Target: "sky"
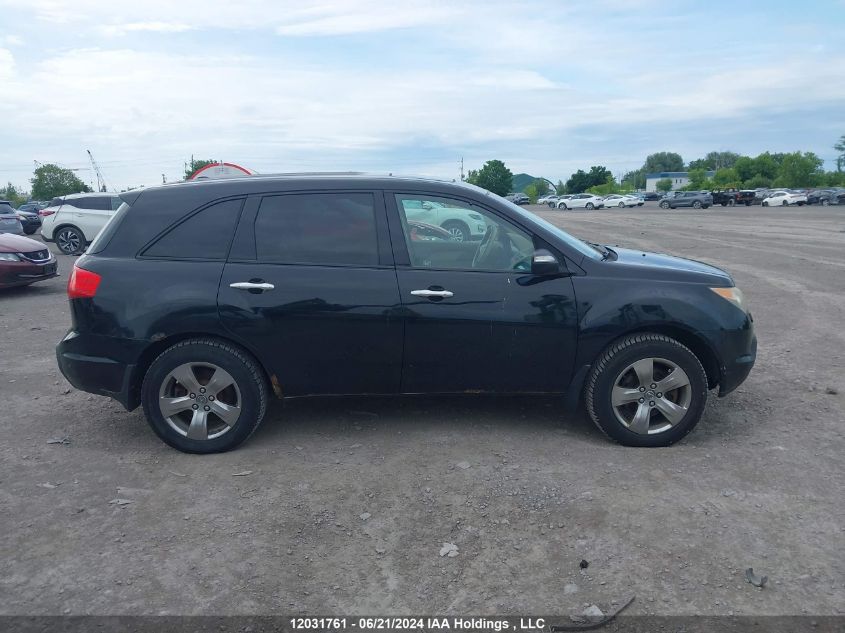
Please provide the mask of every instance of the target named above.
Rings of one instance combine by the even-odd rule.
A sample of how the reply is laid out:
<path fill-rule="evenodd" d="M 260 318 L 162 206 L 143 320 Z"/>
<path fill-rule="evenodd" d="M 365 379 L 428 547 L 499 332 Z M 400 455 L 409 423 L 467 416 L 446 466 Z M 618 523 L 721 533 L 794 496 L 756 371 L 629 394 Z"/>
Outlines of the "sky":
<path fill-rule="evenodd" d="M 835 143 L 845 130 L 845 0 L 511 0 L 238 0 L 0 0 L 0 181 L 28 188 L 35 160 L 73 168 L 86 183 L 94 180 L 86 152 L 90 148 L 112 190 L 180 179 L 190 156 L 235 162 L 262 173 L 349 170 L 459 177 L 461 157 L 467 170 L 494 158 L 504 160 L 512 171 L 565 180 L 576 169 L 605 164 L 616 176 L 641 166 L 647 153 L 676 150 L 687 162 L 719 149 L 754 155 L 763 151 L 814 151 L 825 160 L 825 169 L 835 169 Z"/>

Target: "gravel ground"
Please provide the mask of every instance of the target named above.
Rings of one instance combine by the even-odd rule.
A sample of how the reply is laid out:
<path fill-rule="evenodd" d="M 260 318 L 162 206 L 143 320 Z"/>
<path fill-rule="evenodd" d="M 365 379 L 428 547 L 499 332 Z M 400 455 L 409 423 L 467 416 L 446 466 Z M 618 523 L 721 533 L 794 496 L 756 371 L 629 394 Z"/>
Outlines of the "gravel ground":
<path fill-rule="evenodd" d="M 608 442 L 581 413 L 566 417 L 557 399 L 473 397 L 318 399 L 275 404 L 257 435 L 237 451 L 217 456 L 189 456 L 168 448 L 151 433 L 139 410 L 128 414 L 114 402 L 72 390 L 56 368 L 53 348 L 70 322 L 63 287 L 73 260 L 60 256 L 61 278 L 0 294 L 0 561 L 0 614 L 569 613 L 594 603 L 606 611 L 636 595 L 630 614 L 845 614 L 845 521 L 842 468 L 845 391 L 845 208 L 660 210 L 651 204 L 639 209 L 568 212 L 534 209 L 582 238 L 699 258 L 730 270 L 750 301 L 760 341 L 758 364 L 746 383 L 725 400 L 711 397 L 699 428 L 672 449 L 627 449 Z M 765 589 L 754 588 L 743 577 L 747 566 L 770 577 Z"/>

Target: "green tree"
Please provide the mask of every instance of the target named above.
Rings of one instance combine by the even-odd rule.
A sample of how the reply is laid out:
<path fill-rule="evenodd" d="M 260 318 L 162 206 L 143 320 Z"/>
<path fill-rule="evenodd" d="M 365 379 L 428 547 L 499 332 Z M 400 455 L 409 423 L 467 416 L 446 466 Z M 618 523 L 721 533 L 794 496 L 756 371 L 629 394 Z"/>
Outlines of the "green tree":
<path fill-rule="evenodd" d="M 705 168 L 694 168 L 689 171 L 689 183 L 681 189 L 691 191 L 699 191 L 709 189 L 711 188 L 711 183 L 707 176 L 707 172 Z"/>
<path fill-rule="evenodd" d="M 749 189 L 769 188 L 772 184 L 772 180 L 762 175 L 758 174 L 753 176 L 749 179 L 744 182 L 744 186 Z"/>
<path fill-rule="evenodd" d="M 736 170 L 732 168 L 723 168 L 717 170 L 714 175 L 711 182 L 713 187 L 719 189 L 725 189 L 740 188 L 742 184 L 741 180 Z"/>
<path fill-rule="evenodd" d="M 589 172 L 584 172 L 583 170 L 579 170 L 570 177 L 566 184 L 566 190 L 570 193 L 581 193 L 592 187 L 603 185 L 613 179 L 612 174 L 605 166 L 592 166 Z"/>
<path fill-rule="evenodd" d="M 779 161 L 770 152 L 763 152 L 754 159 L 754 174 L 765 178 L 772 182 L 778 175 Z"/>
<path fill-rule="evenodd" d="M 747 156 L 740 156 L 734 163 L 733 168 L 736 172 L 740 180 L 744 182 L 752 178 L 755 174 L 755 165 L 754 160 Z"/>
<path fill-rule="evenodd" d="M 221 162 L 213 159 L 206 160 L 200 159 L 195 160 L 192 155 L 190 162 L 186 165 L 184 178 L 186 180 L 198 170 L 206 166 Z"/>
<path fill-rule="evenodd" d="M 733 151 L 711 151 L 704 158 L 690 163 L 689 169 L 703 168 L 709 171 L 715 171 L 721 169 L 733 167 L 736 162 L 741 156 Z"/>
<path fill-rule="evenodd" d="M 785 154 L 773 184 L 779 187 L 795 188 L 800 187 L 809 187 L 818 185 L 824 175 L 822 170 L 823 162 L 817 155 L 811 152 L 796 152 Z"/>
<path fill-rule="evenodd" d="M 503 197 L 511 192 L 513 175 L 501 160 L 491 160 L 486 162 L 482 168 L 478 170 L 470 170 L 467 178 L 467 182 L 476 185 Z"/>
<path fill-rule="evenodd" d="M 10 181 L 4 188 L 0 188 L 0 200 L 8 200 L 15 208 L 26 202 L 28 198 L 24 193 L 19 191 Z"/>
<path fill-rule="evenodd" d="M 617 193 L 621 192 L 621 187 L 611 175 L 609 180 L 602 184 L 592 186 L 587 189 L 587 192 L 600 196 L 605 196 L 613 193 Z"/>
<path fill-rule="evenodd" d="M 845 167 L 845 135 L 842 135 L 839 140 L 833 147 L 840 153 L 836 160 L 837 164 L 837 171 L 842 172 Z"/>
<path fill-rule="evenodd" d="M 32 186 L 32 197 L 37 200 L 48 200 L 54 197 L 83 192 L 92 192 L 91 188 L 82 181 L 70 170 L 62 168 L 54 164 L 45 164 L 35 169 L 34 176 L 31 180 Z"/>
<path fill-rule="evenodd" d="M 645 175 L 646 173 L 642 167 L 640 169 L 628 172 L 622 177 L 622 186 L 628 189 L 637 190 L 644 189 L 646 185 L 646 179 Z"/>
<path fill-rule="evenodd" d="M 559 195 L 563 195 L 567 193 L 566 189 L 566 185 L 564 184 L 562 180 L 558 180 L 557 184 L 555 186 L 555 193 Z"/>
<path fill-rule="evenodd" d="M 656 186 L 657 191 L 666 192 L 671 191 L 673 182 L 670 178 L 664 178 L 657 181 Z"/>
<path fill-rule="evenodd" d="M 684 162 L 682 158 L 679 154 L 672 152 L 659 152 L 647 156 L 643 168 L 645 173 L 669 172 L 676 171 L 684 171 Z"/>

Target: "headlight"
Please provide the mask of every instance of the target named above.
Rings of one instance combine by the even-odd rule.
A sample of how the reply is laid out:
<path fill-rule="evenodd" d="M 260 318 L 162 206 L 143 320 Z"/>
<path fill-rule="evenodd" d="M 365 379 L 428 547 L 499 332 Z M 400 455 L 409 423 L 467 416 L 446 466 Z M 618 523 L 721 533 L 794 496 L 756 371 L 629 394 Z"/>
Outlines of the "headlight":
<path fill-rule="evenodd" d="M 731 302 L 744 312 L 748 312 L 747 307 L 742 291 L 736 287 L 717 287 L 709 289 L 719 296 Z"/>
<path fill-rule="evenodd" d="M 22 261 L 15 253 L 6 253 L 0 252 L 0 261 Z"/>

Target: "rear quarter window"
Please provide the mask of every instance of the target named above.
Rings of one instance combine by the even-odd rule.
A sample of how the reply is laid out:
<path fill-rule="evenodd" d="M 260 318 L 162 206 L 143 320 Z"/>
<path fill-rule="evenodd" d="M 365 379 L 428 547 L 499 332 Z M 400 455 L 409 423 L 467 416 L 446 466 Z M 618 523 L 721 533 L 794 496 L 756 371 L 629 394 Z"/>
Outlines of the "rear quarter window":
<path fill-rule="evenodd" d="M 226 259 L 243 202 L 242 198 L 214 203 L 192 214 L 171 227 L 142 252 L 142 257 L 176 259 L 222 260 Z"/>

